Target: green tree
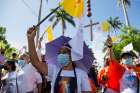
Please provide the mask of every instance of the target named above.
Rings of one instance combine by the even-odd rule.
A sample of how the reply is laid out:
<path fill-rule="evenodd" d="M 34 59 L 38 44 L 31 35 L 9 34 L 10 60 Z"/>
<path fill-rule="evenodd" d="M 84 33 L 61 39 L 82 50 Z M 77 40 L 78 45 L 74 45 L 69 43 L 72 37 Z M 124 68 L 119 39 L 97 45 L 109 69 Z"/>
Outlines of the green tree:
<path fill-rule="evenodd" d="M 123 26 L 121 29 L 121 32 L 119 36 L 120 40 L 120 42 L 114 45 L 113 48 L 113 49 L 116 59 L 120 59 L 120 55 L 122 50 L 124 46 L 129 45 L 127 44 L 132 43 L 134 48 L 134 50 L 135 50 L 140 53 L 140 31 L 132 27 Z"/>
<path fill-rule="evenodd" d="M 127 7 L 130 6 L 131 6 L 131 1 L 129 0 L 118 0 L 119 7 L 121 5 L 123 9 L 125 20 L 125 22 L 126 26 L 130 26 L 130 24 L 127 11 Z"/>
<path fill-rule="evenodd" d="M 53 29 L 59 22 L 61 22 L 62 28 L 62 35 L 64 36 L 66 28 L 67 28 L 66 23 L 67 22 L 71 24 L 71 25 L 75 27 L 76 25 L 74 20 L 72 16 L 71 16 L 62 9 L 58 9 L 58 10 L 54 12 L 54 14 L 48 19 L 51 21 L 53 21 L 53 27 L 52 25 Z M 50 10 L 53 11 L 53 10 L 54 9 Z"/>
<path fill-rule="evenodd" d="M 4 27 L 0 27 L 0 50 L 5 50 L 5 54 L 6 58 L 10 59 L 12 55 L 13 52 L 16 52 L 16 48 L 10 46 L 10 45 L 6 39 L 5 34 L 6 36 L 6 28 Z"/>

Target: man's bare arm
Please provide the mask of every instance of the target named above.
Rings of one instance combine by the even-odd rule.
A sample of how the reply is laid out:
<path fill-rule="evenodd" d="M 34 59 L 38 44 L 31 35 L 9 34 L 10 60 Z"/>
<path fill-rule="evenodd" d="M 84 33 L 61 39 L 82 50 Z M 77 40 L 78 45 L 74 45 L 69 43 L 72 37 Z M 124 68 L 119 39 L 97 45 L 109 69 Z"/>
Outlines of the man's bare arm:
<path fill-rule="evenodd" d="M 30 58 L 31 60 L 31 62 L 33 65 L 34 66 L 38 69 L 37 70 L 45 75 L 49 74 L 48 73 L 48 68 L 47 64 L 44 63 L 39 61 L 39 58 L 38 58 L 35 46 L 34 39 L 36 35 L 36 31 L 34 27 L 33 27 L 31 28 L 27 31 L 27 33 L 28 45 Z"/>

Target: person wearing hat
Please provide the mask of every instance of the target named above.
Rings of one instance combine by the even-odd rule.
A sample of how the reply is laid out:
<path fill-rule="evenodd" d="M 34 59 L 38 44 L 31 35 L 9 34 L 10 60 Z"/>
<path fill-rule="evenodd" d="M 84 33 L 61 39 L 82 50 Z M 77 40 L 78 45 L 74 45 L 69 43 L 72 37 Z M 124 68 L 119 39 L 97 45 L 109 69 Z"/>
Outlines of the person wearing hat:
<path fill-rule="evenodd" d="M 71 58 L 71 49 L 69 45 L 65 45 L 61 47 L 58 53 L 57 58 L 58 63 L 63 67 L 59 68 L 53 65 L 47 64 L 40 62 L 36 52 L 34 41 L 34 39 L 36 35 L 36 31 L 34 27 L 32 28 L 30 28 L 27 32 L 28 43 L 29 51 L 30 56 L 32 64 L 43 74 L 48 76 L 52 83 L 51 93 L 91 93 L 90 85 L 88 80 L 88 76 L 87 73 L 80 69 L 78 69 L 72 61 Z"/>
<path fill-rule="evenodd" d="M 110 37 L 107 39 L 108 51 L 108 55 L 110 56 L 109 61 L 109 66 L 107 76 L 108 77 L 107 84 L 107 88 L 112 90 L 116 92 L 108 92 L 111 90 L 106 90 L 105 93 L 139 93 L 139 91 L 138 84 L 139 86 L 137 74 L 135 71 L 134 68 L 135 67 L 133 63 L 133 56 L 130 51 L 126 51 L 121 54 L 120 63 L 116 60 L 114 59 L 113 54 L 112 45 L 112 41 Z"/>

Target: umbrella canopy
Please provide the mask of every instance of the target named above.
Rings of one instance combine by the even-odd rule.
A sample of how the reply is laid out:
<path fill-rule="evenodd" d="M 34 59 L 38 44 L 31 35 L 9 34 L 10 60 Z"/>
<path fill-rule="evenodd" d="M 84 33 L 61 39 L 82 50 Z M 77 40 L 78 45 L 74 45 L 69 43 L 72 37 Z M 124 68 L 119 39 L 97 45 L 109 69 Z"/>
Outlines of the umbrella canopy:
<path fill-rule="evenodd" d="M 0 62 L 4 62 L 5 61 L 5 57 L 4 56 L 0 54 Z"/>
<path fill-rule="evenodd" d="M 63 43 L 68 43 L 71 39 L 71 38 L 63 36 L 60 36 L 60 37 L 46 44 L 46 50 L 45 59 L 48 64 L 53 64 L 59 67 L 61 67 L 61 66 L 57 61 L 57 57 L 59 49 L 65 44 Z M 80 60 L 75 62 L 75 63 L 77 67 L 82 69 L 87 72 L 89 71 L 90 67 L 91 67 L 94 60 L 95 59 L 91 50 L 92 49 L 89 49 L 87 45 L 84 43 L 83 56 L 84 57 Z"/>

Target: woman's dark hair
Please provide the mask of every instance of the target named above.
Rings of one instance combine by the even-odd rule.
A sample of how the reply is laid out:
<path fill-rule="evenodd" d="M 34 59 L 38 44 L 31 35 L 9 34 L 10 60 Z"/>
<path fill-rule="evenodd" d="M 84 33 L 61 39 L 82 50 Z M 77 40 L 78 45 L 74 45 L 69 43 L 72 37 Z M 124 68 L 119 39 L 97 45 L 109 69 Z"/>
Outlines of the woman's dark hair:
<path fill-rule="evenodd" d="M 75 65 L 72 61 L 72 64 L 74 72 L 74 77 L 75 75 L 74 79 L 70 79 L 70 83 L 71 91 L 73 93 L 77 93 L 77 77 L 75 67 Z M 58 92 L 59 90 L 59 82 L 62 78 L 60 75 L 62 71 L 62 68 L 61 68 L 57 75 L 55 82 L 54 89 L 54 93 L 60 93 Z"/>
<path fill-rule="evenodd" d="M 15 61 L 8 61 L 5 63 L 11 66 L 11 70 L 13 71 L 17 70 L 16 69 Z"/>
<path fill-rule="evenodd" d="M 124 56 L 132 57 L 132 54 L 128 52 L 125 52 L 121 54 L 121 58 L 126 57 Z"/>

